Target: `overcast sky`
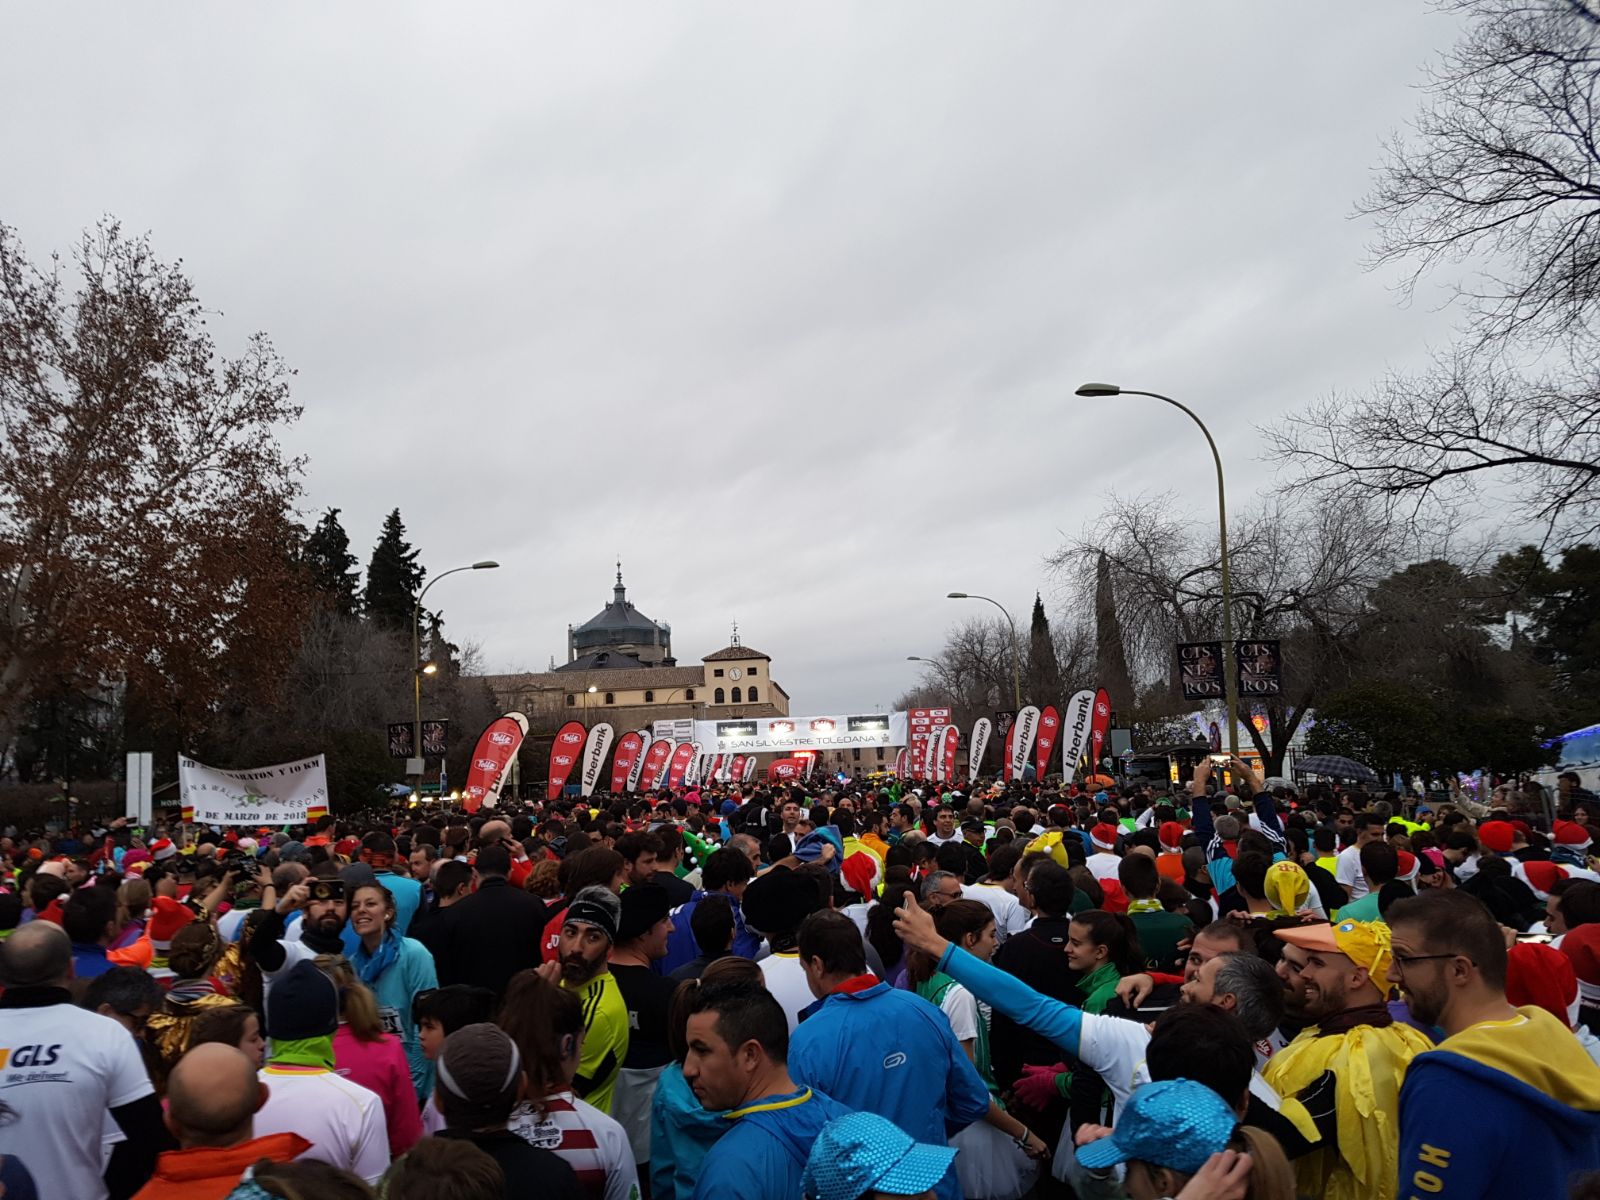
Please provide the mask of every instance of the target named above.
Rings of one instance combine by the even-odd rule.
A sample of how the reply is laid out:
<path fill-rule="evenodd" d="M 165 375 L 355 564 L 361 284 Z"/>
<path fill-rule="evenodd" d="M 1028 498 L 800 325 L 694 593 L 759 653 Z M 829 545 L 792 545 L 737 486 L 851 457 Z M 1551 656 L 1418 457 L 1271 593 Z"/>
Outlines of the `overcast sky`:
<path fill-rule="evenodd" d="M 305 514 L 338 505 L 363 565 L 385 512 L 398 505 L 430 571 L 493 556 L 504 568 L 445 580 L 431 595 L 456 639 L 480 641 L 490 670 L 540 669 L 608 598 L 617 554 L 638 608 L 670 624 L 681 662 L 725 646 L 734 617 L 804 714 L 886 705 L 916 678 L 906 655 L 936 653 L 949 626 L 987 606 L 944 599 L 951 589 L 996 595 L 1024 622 L 1036 588 L 1054 612 L 1064 594 L 1042 559 L 1093 518 L 1107 494 L 1175 489 L 1207 520 L 1213 487 L 1204 442 L 1180 414 L 1152 400 L 1075 400 L 1072 389 L 1088 378 L 1172 393 L 1201 412 L 1217 435 L 1237 506 L 1271 480 L 1256 427 L 1328 393 L 1359 388 L 1445 340 L 1449 314 L 1396 304 L 1392 279 L 1360 267 L 1370 228 L 1350 215 L 1380 159 L 1380 140 L 1413 114 L 1421 66 L 1454 39 L 1455 23 L 1417 0 L 1106 5 L 1043 3 L 690 4 L 30 5 L 11 7 L 0 51 L 0 213 L 40 260 L 107 212 L 187 264 L 227 351 L 261 328 L 295 368 L 304 417 L 284 442 L 309 458 Z"/>

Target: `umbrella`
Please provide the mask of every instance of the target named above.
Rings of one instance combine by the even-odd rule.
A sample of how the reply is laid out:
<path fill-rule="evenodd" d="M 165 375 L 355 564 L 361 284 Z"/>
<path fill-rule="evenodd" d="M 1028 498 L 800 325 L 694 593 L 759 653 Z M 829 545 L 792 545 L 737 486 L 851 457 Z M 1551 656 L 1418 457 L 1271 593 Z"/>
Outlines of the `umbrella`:
<path fill-rule="evenodd" d="M 1296 789 L 1297 785 L 1288 778 L 1281 776 L 1273 776 L 1265 778 L 1262 785 L 1269 790 L 1273 788 L 1280 787 L 1291 789 Z"/>
<path fill-rule="evenodd" d="M 1379 783 L 1379 775 L 1369 767 L 1354 760 L 1339 755 L 1316 755 L 1297 761 L 1293 768 L 1294 775 L 1315 774 L 1373 784 Z"/>
<path fill-rule="evenodd" d="M 1104 788 L 1113 786 L 1117 783 L 1113 777 L 1102 774 L 1091 774 L 1083 778 L 1082 783 L 1084 787 Z"/>

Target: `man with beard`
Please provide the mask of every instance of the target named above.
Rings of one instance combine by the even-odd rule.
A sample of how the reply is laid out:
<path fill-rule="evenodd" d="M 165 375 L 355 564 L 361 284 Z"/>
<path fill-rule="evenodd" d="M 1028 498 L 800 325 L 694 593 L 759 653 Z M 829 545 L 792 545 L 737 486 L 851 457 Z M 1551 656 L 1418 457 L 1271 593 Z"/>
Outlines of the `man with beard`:
<path fill-rule="evenodd" d="M 930 915 L 909 894 L 895 921 L 895 929 L 909 949 L 918 950 L 935 958 L 937 968 L 971 991 L 976 998 L 1032 1030 L 1101 1075 L 1119 1111 L 1126 1107 L 1136 1087 L 1151 1080 L 1146 1061 L 1151 1035 L 1149 1026 L 1140 1021 L 1089 1013 L 1039 993 L 1011 975 L 941 938 Z M 1207 989 L 1187 989 L 1183 1002 L 1204 1003 L 1231 1014 L 1252 1041 L 1270 1028 L 1280 1002 L 1280 985 L 1264 963 L 1209 975 Z M 1270 1107 L 1281 1110 L 1308 1141 L 1316 1140 L 1316 1131 L 1303 1107 L 1284 1104 L 1259 1075 L 1253 1074 L 1248 1089 Z M 1247 957 L 1243 955 L 1221 955 L 1220 959 Z"/>
<path fill-rule="evenodd" d="M 344 883 L 339 880 L 307 879 L 290 887 L 257 927 L 251 940 L 251 953 L 262 972 L 265 991 L 268 996 L 277 977 L 300 961 L 310 961 L 322 954 L 343 955 L 345 951 L 342 935 L 347 915 Z M 304 909 L 298 938 L 287 937 L 285 924 L 291 913 Z"/>
<path fill-rule="evenodd" d="M 1387 978 L 1401 987 L 1415 1018 L 1442 1029 L 1446 1039 L 1435 1049 L 1418 1054 L 1406 1073 L 1399 1106 L 1400 1182 L 1407 1194 L 1425 1194 L 1459 1200 L 1520 1195 L 1565 1195 L 1574 1176 L 1600 1168 L 1600 1071 L 1564 1024 L 1540 1006 L 1512 1007 L 1506 995 L 1507 950 L 1502 929 L 1482 902 L 1463 892 L 1434 891 L 1394 903 L 1389 912 L 1393 954 Z"/>
<path fill-rule="evenodd" d="M 1322 1148 L 1295 1160 L 1297 1187 L 1302 1194 L 1332 1200 L 1389 1200 L 1394 1196 L 1398 1173 L 1398 1135 L 1391 1116 L 1398 1110 L 1400 1083 L 1413 1056 L 1432 1045 L 1425 1033 L 1393 1019 L 1386 1003 L 1390 950 L 1389 927 L 1379 922 L 1340 921 L 1337 925 L 1315 925 L 1274 931 L 1285 946 L 1282 976 L 1288 985 L 1290 1002 L 1303 1006 L 1303 1017 L 1311 1023 L 1269 1061 L 1263 1077 L 1282 1096 L 1299 1098 L 1313 1114 L 1327 1111 L 1326 1097 L 1331 1088 L 1333 1109 Z"/>
<path fill-rule="evenodd" d="M 556 958 L 538 968 L 545 979 L 577 994 L 583 1006 L 585 1035 L 577 1074 L 573 1080 L 574 1093 L 610 1116 L 615 1088 L 629 1046 L 629 1021 L 626 1003 L 609 968 L 608 957 L 616 940 L 621 913 L 621 901 L 609 888 L 596 885 L 580 890 L 564 913 Z"/>

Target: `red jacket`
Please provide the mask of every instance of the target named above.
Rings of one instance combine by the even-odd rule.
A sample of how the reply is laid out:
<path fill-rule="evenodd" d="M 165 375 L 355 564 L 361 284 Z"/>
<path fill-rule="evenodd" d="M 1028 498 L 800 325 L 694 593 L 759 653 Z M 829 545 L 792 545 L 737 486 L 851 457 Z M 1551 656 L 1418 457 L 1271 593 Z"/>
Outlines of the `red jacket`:
<path fill-rule="evenodd" d="M 312 1143 L 292 1132 L 264 1136 L 229 1147 L 201 1147 L 160 1153 L 152 1179 L 134 1196 L 133 1200 L 224 1200 L 238 1185 L 243 1174 L 250 1166 L 264 1158 L 277 1162 L 291 1161 L 311 1148 Z"/>

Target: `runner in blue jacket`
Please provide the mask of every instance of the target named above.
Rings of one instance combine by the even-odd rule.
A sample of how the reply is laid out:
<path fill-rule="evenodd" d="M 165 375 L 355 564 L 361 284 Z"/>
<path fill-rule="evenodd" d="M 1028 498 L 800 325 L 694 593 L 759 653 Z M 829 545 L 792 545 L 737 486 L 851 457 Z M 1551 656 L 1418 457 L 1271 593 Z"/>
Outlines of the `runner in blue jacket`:
<path fill-rule="evenodd" d="M 919 1143 L 946 1144 L 950 1135 L 986 1116 L 990 1103 L 989 1091 L 954 1034 L 943 1011 L 910 992 L 895 989 L 867 973 L 859 935 L 849 921 L 825 911 L 814 916 L 800 929 L 799 950 L 813 993 L 823 997 L 805 1013 L 789 1047 L 789 1071 L 795 1082 L 815 1087 L 851 1109 L 873 1112 L 890 1120 Z M 953 1165 L 935 1191 L 940 1200 L 961 1200 L 959 1178 Z"/>
<path fill-rule="evenodd" d="M 822 1127 L 829 1121 L 852 1110 L 807 1086 L 790 1093 L 763 1097 L 754 1104 L 728 1112 L 725 1119 L 735 1123 L 706 1156 L 693 1200 L 802 1200 L 801 1180 L 807 1159 Z"/>
<path fill-rule="evenodd" d="M 753 983 L 728 981 L 702 986 L 693 993 L 685 1034 L 684 1079 L 705 1109 L 725 1111 L 723 1119 L 732 1126 L 705 1154 L 693 1200 L 802 1200 L 802 1178 L 814 1142 L 825 1123 L 851 1111 L 825 1095 L 795 1081 L 786 1064 L 789 1048 L 788 1018 L 776 1000 L 762 987 Z"/>

